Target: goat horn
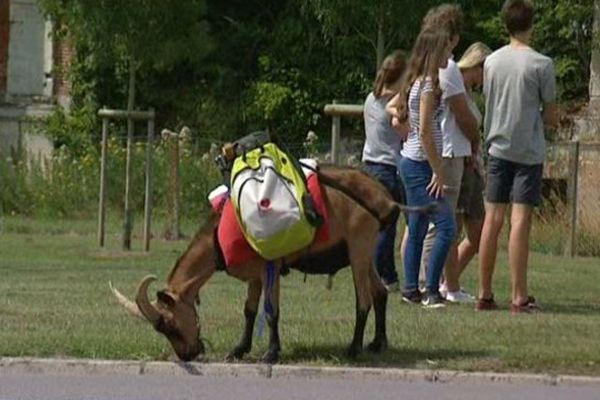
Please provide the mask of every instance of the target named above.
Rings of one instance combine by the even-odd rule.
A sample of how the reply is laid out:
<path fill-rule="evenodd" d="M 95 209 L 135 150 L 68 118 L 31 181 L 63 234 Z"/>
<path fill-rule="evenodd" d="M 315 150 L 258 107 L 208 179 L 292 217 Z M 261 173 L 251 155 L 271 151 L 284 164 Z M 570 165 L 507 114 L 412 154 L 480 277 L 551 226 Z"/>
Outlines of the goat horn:
<path fill-rule="evenodd" d="M 157 279 L 154 275 L 148 275 L 142 279 L 137 288 L 136 303 L 140 311 L 143 315 L 152 325 L 156 325 L 156 323 L 160 320 L 161 316 L 159 312 L 151 303 L 148 298 L 148 287 L 151 283 Z"/>
<path fill-rule="evenodd" d="M 128 311 L 133 315 L 140 318 L 145 319 L 138 307 L 134 302 L 130 300 L 116 289 L 113 286 L 111 281 L 109 281 L 109 286 L 113 294 L 116 298 L 119 303 Z"/>

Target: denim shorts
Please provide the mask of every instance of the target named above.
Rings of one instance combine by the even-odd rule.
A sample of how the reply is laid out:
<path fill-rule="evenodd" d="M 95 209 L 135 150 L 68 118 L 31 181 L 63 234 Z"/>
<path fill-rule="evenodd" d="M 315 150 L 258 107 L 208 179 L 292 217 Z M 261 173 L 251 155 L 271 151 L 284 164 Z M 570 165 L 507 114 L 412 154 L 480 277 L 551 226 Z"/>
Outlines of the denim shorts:
<path fill-rule="evenodd" d="M 543 164 L 528 165 L 514 162 L 494 157 L 490 155 L 488 158 L 487 175 L 487 181 L 485 193 L 486 201 L 493 203 L 507 204 L 510 203 L 538 206 L 541 202 L 541 188 L 543 169 Z"/>

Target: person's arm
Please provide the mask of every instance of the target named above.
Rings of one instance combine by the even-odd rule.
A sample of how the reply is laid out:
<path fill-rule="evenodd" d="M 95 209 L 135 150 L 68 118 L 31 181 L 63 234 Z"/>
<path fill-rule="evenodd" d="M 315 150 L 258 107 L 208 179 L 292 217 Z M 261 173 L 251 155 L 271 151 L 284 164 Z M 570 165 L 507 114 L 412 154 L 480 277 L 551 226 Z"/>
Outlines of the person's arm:
<path fill-rule="evenodd" d="M 399 107 L 401 102 L 401 98 L 400 93 L 398 93 L 386 104 L 385 111 L 393 117 L 397 118 L 401 121 L 402 117 L 399 113 Z"/>
<path fill-rule="evenodd" d="M 558 107 L 556 103 L 545 103 L 543 107 L 543 119 L 545 126 L 546 126 L 552 129 L 557 129 L 559 126 L 559 121 L 560 119 Z"/>
<path fill-rule="evenodd" d="M 433 171 L 433 176 L 430 184 L 428 185 L 427 190 L 432 197 L 438 198 L 443 196 L 444 179 L 442 167 L 442 160 L 440 155 L 438 154 L 433 134 L 434 110 L 435 100 L 433 91 L 422 91 L 420 101 L 420 135 L 424 151 L 427 157 L 429 163 Z"/>
<path fill-rule="evenodd" d="M 448 105 L 452 113 L 455 117 L 458 126 L 468 140 L 476 144 L 478 144 L 480 140 L 478 123 L 475 117 L 470 110 L 468 106 L 465 92 L 457 95 L 447 98 Z"/>
<path fill-rule="evenodd" d="M 549 62 L 544 68 L 541 76 L 540 93 L 541 100 L 543 104 L 543 121 L 545 126 L 552 129 L 557 129 L 559 125 L 559 112 L 556 100 L 556 76 L 553 62 Z"/>
<path fill-rule="evenodd" d="M 391 124 L 394 130 L 399 137 L 405 142 L 407 138 L 410 130 L 410 126 L 407 120 L 403 122 L 397 117 L 393 116 L 392 118 L 391 116 Z"/>

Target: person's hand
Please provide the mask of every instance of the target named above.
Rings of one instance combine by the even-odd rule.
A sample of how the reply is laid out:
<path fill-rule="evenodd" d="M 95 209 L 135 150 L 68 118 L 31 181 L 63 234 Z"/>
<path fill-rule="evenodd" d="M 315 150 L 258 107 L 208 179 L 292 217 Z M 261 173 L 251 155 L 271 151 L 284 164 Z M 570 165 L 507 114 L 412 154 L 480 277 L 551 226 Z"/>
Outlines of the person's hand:
<path fill-rule="evenodd" d="M 431 181 L 427 187 L 428 194 L 434 198 L 438 199 L 444 196 L 444 180 L 442 176 L 434 173 Z"/>
<path fill-rule="evenodd" d="M 401 122 L 400 118 L 393 116 L 391 120 L 391 124 L 393 129 L 396 131 L 403 141 L 406 141 L 410 128 L 408 123 L 406 122 Z"/>
<path fill-rule="evenodd" d="M 478 173 L 481 175 L 484 172 L 483 161 L 481 153 L 481 146 L 479 145 L 473 145 L 472 148 L 472 153 L 471 157 L 467 158 L 467 160 L 470 160 L 470 164 L 473 169 Z"/>

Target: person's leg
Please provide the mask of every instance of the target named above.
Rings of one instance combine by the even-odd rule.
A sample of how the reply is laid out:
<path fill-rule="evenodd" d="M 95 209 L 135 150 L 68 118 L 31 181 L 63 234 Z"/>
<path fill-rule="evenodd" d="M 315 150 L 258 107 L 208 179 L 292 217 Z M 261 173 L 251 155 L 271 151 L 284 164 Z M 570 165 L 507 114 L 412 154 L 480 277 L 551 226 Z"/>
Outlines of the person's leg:
<path fill-rule="evenodd" d="M 439 201 L 439 211 L 431 217 L 435 225 L 437 232 L 430 256 L 427 274 L 427 290 L 429 294 L 435 294 L 439 293 L 439 285 L 441 276 L 448 253 L 456 234 L 456 224 L 454 216 L 454 212 L 447 200 L 444 198 Z"/>
<path fill-rule="evenodd" d="M 514 177 L 514 163 L 491 156 L 488 158 L 488 166 L 486 190 L 486 213 L 482 230 L 479 251 L 479 299 L 476 308 L 477 310 L 495 309 L 496 307 L 493 302 L 492 279 L 496 261 L 498 237 L 501 231 L 507 206 L 510 200 L 510 196 Z"/>
<path fill-rule="evenodd" d="M 457 267 L 458 249 L 458 233 L 452 239 L 444 267 L 444 287 L 446 290 L 446 300 L 455 303 L 466 303 L 474 301 L 471 297 L 461 292 L 459 280 L 460 272 Z M 444 189 L 444 193 L 452 212 L 453 219 L 456 226 L 456 211 L 462 183 L 465 166 L 465 157 L 456 157 L 447 160 L 445 173 L 447 184 Z M 459 230 L 455 229 L 456 233 Z"/>
<path fill-rule="evenodd" d="M 395 264 L 394 246 L 396 235 L 396 226 L 397 218 L 393 221 L 384 230 L 379 233 L 375 254 L 375 262 L 376 268 L 386 288 L 393 288 L 398 285 L 398 277 Z M 389 193 L 397 200 L 398 180 L 396 167 L 390 165 L 371 163 L 365 165 L 365 170 L 372 175 L 385 186 Z"/>
<path fill-rule="evenodd" d="M 442 158 L 442 165 L 446 175 L 445 197 L 453 211 L 456 210 L 462 179 L 464 168 L 464 157 L 459 157 L 455 158 Z M 454 240 L 447 256 L 444 269 L 444 292 L 455 292 L 459 290 L 460 286 L 458 282 L 458 272 L 456 268 L 457 248 Z M 437 232 L 434 224 L 429 224 L 427 235 L 424 242 L 422 259 L 421 260 L 421 272 L 425 277 L 427 274 L 427 268 Z"/>
<path fill-rule="evenodd" d="M 460 217 L 463 222 L 465 233 L 465 237 L 458 246 L 457 270 L 459 271 L 459 276 L 463 273 L 466 267 L 478 251 L 480 243 L 481 232 L 485 215 L 485 210 L 483 200 L 483 180 L 479 172 L 472 167 L 465 168 L 459 201 L 458 209 L 461 211 Z"/>
<path fill-rule="evenodd" d="M 529 249 L 529 240 L 533 210 L 532 206 L 520 204 L 513 204 L 511 215 L 511 223 L 508 254 L 509 252 L 509 261 L 511 274 L 512 298 L 512 304 L 519 305 L 527 302 L 528 297 L 527 276 L 527 272 Z"/>
<path fill-rule="evenodd" d="M 405 279 L 404 292 L 409 295 L 418 290 L 418 278 L 423 242 L 429 222 L 429 216 L 418 213 L 410 213 L 408 219 L 408 236 L 404 260 Z M 431 170 L 429 166 L 426 162 L 418 162 L 403 158 L 401 161 L 401 169 L 402 179 L 405 185 L 407 204 L 411 206 L 419 206 L 428 204 L 430 200 L 426 190 L 427 185 L 431 178 Z"/>
<path fill-rule="evenodd" d="M 479 249 L 480 243 L 481 233 L 483 225 L 483 219 L 472 219 L 469 217 L 463 216 L 464 223 L 463 224 L 466 234 L 464 239 L 460 243 L 458 247 L 457 270 L 458 268 L 460 274 L 462 274 Z"/>
<path fill-rule="evenodd" d="M 420 276 L 419 278 L 421 282 L 425 282 L 427 274 L 427 265 L 428 265 L 431 252 L 435 238 L 436 234 L 435 226 L 430 222 L 428 226 L 427 232 L 426 236 L 424 240 L 421 261 L 420 272 Z"/>
<path fill-rule="evenodd" d="M 529 165 L 517 164 L 513 188 L 513 203 L 511 219 L 511 230 L 509 242 L 509 259 L 512 282 L 512 308 L 518 308 L 522 305 L 527 305 L 533 302 L 528 294 L 527 275 L 529 248 L 529 238 L 531 229 L 533 209 L 541 202 L 541 185 L 543 169 L 543 165 Z"/>
<path fill-rule="evenodd" d="M 507 204 L 486 203 L 486 214 L 483 225 L 479 250 L 479 299 L 487 300 L 492 299 L 493 295 L 492 286 L 492 278 L 494 271 L 497 253 L 497 246 L 498 238 L 502 228 Z"/>
<path fill-rule="evenodd" d="M 429 218 L 422 214 L 411 213 L 409 216 L 409 223 L 408 236 L 404 261 L 405 281 L 404 290 L 408 292 L 417 290 L 419 286 L 418 284 L 420 264 L 423 242 L 429 222 Z"/>

